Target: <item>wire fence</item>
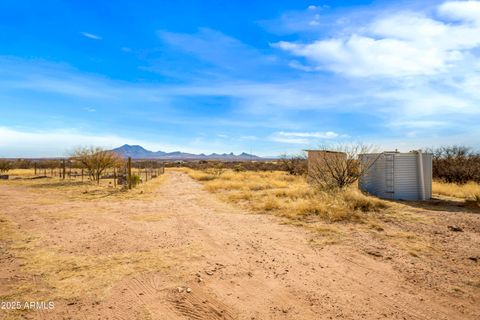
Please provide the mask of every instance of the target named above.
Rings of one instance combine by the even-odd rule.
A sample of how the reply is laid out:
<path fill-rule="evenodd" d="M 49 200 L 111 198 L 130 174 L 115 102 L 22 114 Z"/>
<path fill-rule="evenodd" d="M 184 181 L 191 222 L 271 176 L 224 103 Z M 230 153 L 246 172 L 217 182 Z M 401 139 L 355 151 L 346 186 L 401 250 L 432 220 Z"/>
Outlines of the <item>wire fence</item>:
<path fill-rule="evenodd" d="M 84 168 L 74 166 L 73 163 L 65 159 L 58 161 L 54 164 L 47 166 L 41 162 L 34 162 L 30 168 L 20 169 L 22 173 L 16 173 L 16 170 L 2 174 L 2 179 L 16 179 L 20 178 L 31 179 L 54 178 L 69 181 L 88 182 L 88 181 L 111 185 L 114 187 L 126 187 L 131 188 L 140 183 L 145 183 L 162 175 L 165 171 L 165 167 L 157 163 L 133 163 L 129 157 L 124 167 L 116 168 L 108 168 L 102 171 L 97 182 L 95 177 L 91 172 Z M 151 168 L 148 164 L 152 165 Z"/>

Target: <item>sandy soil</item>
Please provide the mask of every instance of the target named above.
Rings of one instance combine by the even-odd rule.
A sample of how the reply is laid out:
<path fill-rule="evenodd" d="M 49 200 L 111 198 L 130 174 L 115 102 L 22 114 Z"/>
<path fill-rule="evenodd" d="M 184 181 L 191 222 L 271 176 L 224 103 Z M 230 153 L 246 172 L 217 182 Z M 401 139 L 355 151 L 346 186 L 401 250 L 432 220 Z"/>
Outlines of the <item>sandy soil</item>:
<path fill-rule="evenodd" d="M 164 250 L 165 268 L 155 271 L 134 273 L 105 283 L 102 291 L 92 287 L 92 292 L 75 298 L 57 296 L 54 310 L 24 312 L 19 316 L 31 319 L 380 319 L 480 319 L 480 215 L 466 208 L 444 201 L 421 204 L 394 204 L 394 211 L 402 211 L 401 220 L 392 214 L 383 216 L 375 226 L 348 223 L 325 227 L 325 232 L 313 231 L 289 224 L 277 217 L 248 213 L 221 201 L 183 173 L 169 171 L 166 181 L 156 192 L 155 198 L 150 201 L 97 199 L 93 201 L 64 200 L 59 193 L 33 190 L 24 186 L 0 184 L 0 212 L 3 218 L 13 223 L 22 234 L 33 235 L 40 246 L 64 255 L 88 254 L 92 257 Z M 32 274 L 22 269 L 22 260 L 14 255 L 8 243 L 0 243 L 0 296 L 14 296 L 16 284 L 27 280 L 42 288 L 44 274 Z M 44 293 L 53 297 L 59 289 L 46 287 Z M 459 226 L 464 231 L 456 232 L 447 226 Z M 0 309 L 0 318 L 8 316 Z"/>

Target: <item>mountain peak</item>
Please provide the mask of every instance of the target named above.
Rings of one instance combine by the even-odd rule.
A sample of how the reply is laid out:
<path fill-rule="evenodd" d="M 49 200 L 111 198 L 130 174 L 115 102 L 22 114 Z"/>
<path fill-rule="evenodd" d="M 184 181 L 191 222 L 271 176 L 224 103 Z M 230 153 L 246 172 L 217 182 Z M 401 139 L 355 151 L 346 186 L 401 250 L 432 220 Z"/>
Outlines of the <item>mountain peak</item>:
<path fill-rule="evenodd" d="M 134 159 L 149 159 L 172 160 L 199 160 L 204 159 L 225 160 L 250 160 L 253 158 L 259 159 L 260 157 L 243 152 L 236 156 L 233 152 L 220 154 L 215 153 L 209 154 L 211 155 L 185 153 L 180 151 L 176 151 L 168 153 L 163 151 L 159 151 L 155 152 L 148 150 L 139 145 L 131 145 L 125 144 L 121 146 L 111 150 L 123 157 L 130 157 Z"/>

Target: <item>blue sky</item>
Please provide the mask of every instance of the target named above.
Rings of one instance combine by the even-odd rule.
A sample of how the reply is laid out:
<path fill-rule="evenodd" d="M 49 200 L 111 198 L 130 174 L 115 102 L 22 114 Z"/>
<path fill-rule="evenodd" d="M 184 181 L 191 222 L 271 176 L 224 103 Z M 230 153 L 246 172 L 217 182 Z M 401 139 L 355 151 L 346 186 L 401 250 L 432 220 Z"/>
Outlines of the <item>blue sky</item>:
<path fill-rule="evenodd" d="M 152 150 L 197 152 L 251 152 L 261 155 L 277 155 L 328 144 L 357 141 L 375 145 L 382 149 L 398 149 L 403 150 L 454 143 L 480 147 L 480 1 L 145 1 L 34 1 L 2 0 L 0 4 L 0 157 L 61 156 L 78 145 L 97 145 L 115 147 L 125 143 L 142 145 Z"/>

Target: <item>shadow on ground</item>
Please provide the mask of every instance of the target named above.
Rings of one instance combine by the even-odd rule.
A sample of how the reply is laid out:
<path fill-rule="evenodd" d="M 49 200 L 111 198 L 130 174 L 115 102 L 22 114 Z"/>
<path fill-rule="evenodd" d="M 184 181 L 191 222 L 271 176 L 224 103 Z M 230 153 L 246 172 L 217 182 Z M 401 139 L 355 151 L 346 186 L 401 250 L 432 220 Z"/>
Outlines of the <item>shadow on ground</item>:
<path fill-rule="evenodd" d="M 431 199 L 426 201 L 394 201 L 399 203 L 416 208 L 435 211 L 445 211 L 457 213 L 463 212 L 464 213 L 471 213 L 480 214 L 480 207 L 477 202 L 473 201 L 474 200 L 455 199 L 439 198 L 435 197 Z"/>

